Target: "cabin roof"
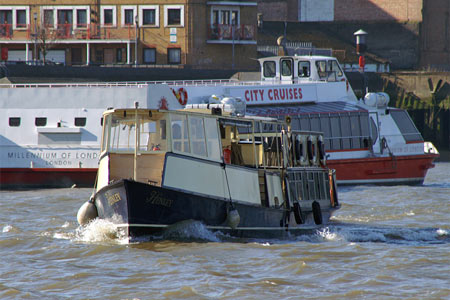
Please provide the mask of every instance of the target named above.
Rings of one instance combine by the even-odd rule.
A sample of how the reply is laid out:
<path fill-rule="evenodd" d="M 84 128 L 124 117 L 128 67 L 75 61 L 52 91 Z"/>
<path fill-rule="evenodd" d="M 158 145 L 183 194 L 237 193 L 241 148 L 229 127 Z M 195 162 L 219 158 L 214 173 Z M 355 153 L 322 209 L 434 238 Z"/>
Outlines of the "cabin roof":
<path fill-rule="evenodd" d="M 295 60 L 316 60 L 331 59 L 336 60 L 336 58 L 334 57 L 329 56 L 313 55 L 291 56 L 287 56 L 289 55 L 285 56 L 274 56 L 266 57 L 258 59 L 260 61 L 275 60 L 279 60 L 282 58 L 292 58 Z"/>
<path fill-rule="evenodd" d="M 307 114 L 330 113 L 355 112 L 367 112 L 367 110 L 359 106 L 342 101 L 338 101 L 334 102 L 321 102 L 312 104 L 308 104 L 279 106 L 247 106 L 247 114 L 253 114 L 261 116 L 274 117 L 278 116 L 297 115 Z"/>

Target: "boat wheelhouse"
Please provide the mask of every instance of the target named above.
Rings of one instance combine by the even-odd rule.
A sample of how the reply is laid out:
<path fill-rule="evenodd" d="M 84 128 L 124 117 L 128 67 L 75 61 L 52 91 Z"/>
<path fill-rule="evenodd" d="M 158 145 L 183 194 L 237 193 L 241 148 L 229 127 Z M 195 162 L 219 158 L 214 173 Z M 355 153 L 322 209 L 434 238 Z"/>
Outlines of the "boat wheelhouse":
<path fill-rule="evenodd" d="M 293 131 L 286 123 L 269 118 L 231 116 L 225 112 L 226 106 L 216 105 L 206 109 L 189 109 L 174 111 L 143 109 L 115 109 L 104 112 L 104 126 L 97 182 L 91 205 L 95 204 L 98 217 L 112 220 L 131 237 L 158 233 L 170 226 L 186 220 L 202 221 L 209 230 L 217 230 L 237 236 L 250 237 L 267 236 L 282 237 L 289 233 L 298 233 L 327 223 L 334 211 L 340 207 L 338 203 L 334 172 L 325 167 L 321 133 Z M 84 205 L 79 212 L 79 222 L 84 224 L 83 214 Z"/>

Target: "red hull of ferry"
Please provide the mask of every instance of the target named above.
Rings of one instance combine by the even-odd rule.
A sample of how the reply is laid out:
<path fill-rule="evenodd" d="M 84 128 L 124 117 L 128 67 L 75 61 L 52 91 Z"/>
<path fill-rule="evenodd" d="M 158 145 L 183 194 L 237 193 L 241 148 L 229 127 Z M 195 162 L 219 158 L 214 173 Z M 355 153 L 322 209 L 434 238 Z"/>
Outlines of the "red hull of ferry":
<path fill-rule="evenodd" d="M 70 187 L 74 185 L 78 187 L 90 187 L 94 186 L 97 170 L 96 168 L 86 168 L 82 169 L 68 168 L 2 168 L 0 171 L 0 188 L 4 189 L 25 188 L 65 187 Z"/>
<path fill-rule="evenodd" d="M 345 184 L 349 185 L 358 184 L 381 184 L 385 185 L 394 184 L 405 184 L 409 185 L 422 184 L 429 169 L 434 167 L 433 161 L 440 155 L 432 154 L 427 154 L 423 155 L 405 156 L 383 157 L 378 157 L 351 159 L 333 160 L 328 160 L 326 165 L 330 168 L 336 170 L 337 182 L 341 185 Z"/>

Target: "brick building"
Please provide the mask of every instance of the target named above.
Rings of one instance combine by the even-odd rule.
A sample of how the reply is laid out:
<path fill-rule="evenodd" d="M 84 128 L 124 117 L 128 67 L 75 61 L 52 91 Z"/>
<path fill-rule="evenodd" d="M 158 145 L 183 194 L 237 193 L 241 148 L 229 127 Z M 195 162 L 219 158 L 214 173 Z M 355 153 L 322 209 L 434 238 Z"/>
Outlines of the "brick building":
<path fill-rule="evenodd" d="M 368 47 L 376 54 L 392 61 L 395 68 L 441 68 L 450 69 L 450 31 L 449 27 L 450 1 L 446 0 L 308 0 L 258 0 L 258 11 L 264 21 L 281 21 L 307 23 L 317 22 L 322 26 L 327 25 L 327 29 L 334 37 L 338 36 L 350 43 L 353 39 L 353 32 L 362 26 L 369 34 Z"/>
<path fill-rule="evenodd" d="M 24 0 L 19 3 L 15 0 L 0 0 L 0 35 L 1 61 L 36 63 L 44 60 L 67 65 L 161 65 L 175 65 L 179 67 L 202 68 L 246 68 L 253 67 L 255 63 L 252 59 L 256 57 L 256 39 L 257 3 L 252 1 L 167 0 L 163 1 L 125 0 L 80 0 L 75 3 L 70 0 Z"/>

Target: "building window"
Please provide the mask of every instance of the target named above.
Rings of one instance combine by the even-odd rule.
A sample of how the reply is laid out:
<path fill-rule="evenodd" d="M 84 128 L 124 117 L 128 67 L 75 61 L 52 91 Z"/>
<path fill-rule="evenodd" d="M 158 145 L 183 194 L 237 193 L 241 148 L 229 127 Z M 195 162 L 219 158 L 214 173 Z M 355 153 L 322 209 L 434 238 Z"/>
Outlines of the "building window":
<path fill-rule="evenodd" d="M 36 117 L 35 120 L 35 125 L 39 127 L 46 126 L 47 122 L 47 118 L 45 117 Z"/>
<path fill-rule="evenodd" d="M 48 28 L 50 27 L 54 27 L 54 17 L 53 10 L 47 9 L 45 9 L 43 14 L 44 26 Z"/>
<path fill-rule="evenodd" d="M 87 13 L 86 9 L 78 9 L 77 11 L 76 9 L 77 22 L 76 26 L 79 28 L 86 28 L 87 26 Z"/>
<path fill-rule="evenodd" d="M 154 48 L 144 48 L 143 51 L 143 60 L 144 64 L 156 64 L 156 49 Z"/>
<path fill-rule="evenodd" d="M 116 53 L 116 61 L 118 62 L 122 62 L 123 60 L 123 53 L 122 48 L 117 48 Z"/>
<path fill-rule="evenodd" d="M 159 7 L 157 6 L 140 6 L 140 16 L 141 22 L 140 26 L 158 26 L 159 24 Z"/>
<path fill-rule="evenodd" d="M 164 6 L 164 14 L 165 18 L 164 22 L 166 27 L 169 26 L 177 26 L 181 27 L 184 26 L 184 6 L 182 5 L 168 5 Z"/>
<path fill-rule="evenodd" d="M 133 25 L 134 23 L 133 17 L 134 13 L 135 12 L 131 9 L 126 9 L 124 12 L 124 24 L 127 25 Z"/>
<path fill-rule="evenodd" d="M 84 127 L 86 124 L 86 118 L 84 117 L 76 117 L 74 121 L 75 126 L 80 127 Z"/>
<path fill-rule="evenodd" d="M 114 6 L 102 6 L 101 9 L 101 25 L 105 27 L 112 27 L 116 26 L 116 7 Z"/>
<path fill-rule="evenodd" d="M 59 26 L 69 24 L 73 24 L 73 11 L 71 10 L 59 10 L 57 11 L 58 19 L 58 24 Z"/>
<path fill-rule="evenodd" d="M 168 64 L 181 64 L 181 49 L 179 48 L 169 48 L 168 51 Z"/>
<path fill-rule="evenodd" d="M 22 9 L 18 10 L 16 10 L 16 28 L 26 28 L 27 24 L 26 17 L 26 10 Z"/>
<path fill-rule="evenodd" d="M 19 117 L 10 117 L 9 120 L 9 126 L 12 127 L 18 127 L 20 126 L 21 118 Z"/>
<path fill-rule="evenodd" d="M 135 22 L 136 10 L 136 6 L 122 6 L 121 9 L 121 25 L 124 26 L 134 26 Z"/>
<path fill-rule="evenodd" d="M 240 23 L 240 13 L 239 8 L 221 7 L 212 7 L 211 20 L 211 24 L 214 25 L 239 25 Z"/>

